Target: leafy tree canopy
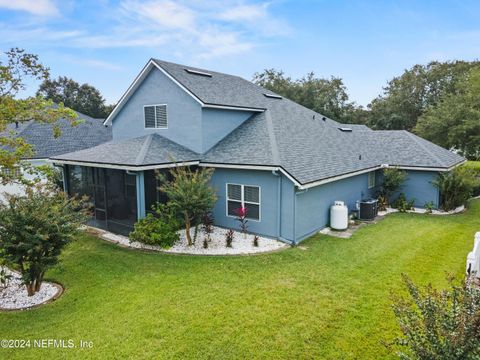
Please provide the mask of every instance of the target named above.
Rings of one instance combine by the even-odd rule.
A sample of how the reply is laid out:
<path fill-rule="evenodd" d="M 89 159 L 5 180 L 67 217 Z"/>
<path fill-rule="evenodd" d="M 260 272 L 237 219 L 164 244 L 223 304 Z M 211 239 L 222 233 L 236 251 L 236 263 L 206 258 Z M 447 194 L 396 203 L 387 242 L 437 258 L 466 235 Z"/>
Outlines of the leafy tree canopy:
<path fill-rule="evenodd" d="M 342 122 L 358 122 L 363 118 L 362 109 L 353 102 L 349 101 L 346 87 L 343 83 L 342 79 L 334 77 L 329 79 L 317 78 L 313 72 L 309 73 L 301 79 L 293 80 L 281 71 L 273 69 L 267 69 L 262 72 L 254 75 L 253 82 L 317 112 L 335 120 Z"/>
<path fill-rule="evenodd" d="M 106 118 L 114 106 L 105 104 L 105 100 L 98 89 L 88 84 L 80 84 L 72 79 L 64 76 L 61 76 L 54 80 L 45 79 L 38 89 L 37 94 L 56 103 L 61 103 L 70 108 L 94 118 Z"/>
<path fill-rule="evenodd" d="M 372 101 L 369 105 L 368 125 L 375 129 L 401 129 L 412 130 L 416 125 L 417 121 L 425 112 L 428 108 L 437 106 L 445 95 L 456 93 L 459 85 L 471 69 L 480 67 L 480 61 L 470 62 L 463 61 L 443 62 L 433 61 L 426 65 L 416 65 L 406 71 L 400 76 L 396 77 L 389 81 L 382 94 Z"/>
<path fill-rule="evenodd" d="M 472 160 L 480 160 L 480 67 L 475 67 L 467 75 L 458 82 L 456 91 L 443 96 L 437 105 L 427 108 L 424 114 L 420 117 L 414 130 L 418 135 L 446 148 L 452 148 L 457 150 L 464 156 Z"/>
<path fill-rule="evenodd" d="M 20 123 L 32 120 L 48 123 L 53 123 L 62 117 L 75 124 L 77 116 L 74 112 L 61 104 L 56 105 L 50 100 L 46 100 L 40 96 L 35 97 L 19 98 L 19 94 L 26 89 L 26 79 L 43 81 L 49 78 L 49 69 L 40 63 L 37 55 L 26 53 L 23 49 L 13 48 L 0 55 L 0 166 L 11 170 L 23 158 L 28 158 L 33 152 L 31 146 L 22 139 L 14 136 L 15 123 Z M 0 183 L 15 180 L 16 172 L 0 172 Z M 54 132 L 56 136 L 60 135 L 59 127 L 54 127 Z"/>

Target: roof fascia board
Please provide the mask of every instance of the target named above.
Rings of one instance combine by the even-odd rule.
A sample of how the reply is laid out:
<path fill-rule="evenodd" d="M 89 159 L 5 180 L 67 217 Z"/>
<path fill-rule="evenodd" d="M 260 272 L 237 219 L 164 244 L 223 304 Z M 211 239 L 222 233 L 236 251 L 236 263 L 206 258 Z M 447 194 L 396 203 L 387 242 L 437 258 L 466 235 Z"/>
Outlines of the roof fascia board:
<path fill-rule="evenodd" d="M 193 161 L 170 163 L 141 166 L 132 166 L 124 165 L 108 164 L 88 162 L 75 161 L 65 160 L 49 159 L 48 162 L 51 163 L 66 165 L 77 165 L 89 167 L 104 168 L 124 170 L 131 171 L 141 171 L 159 169 L 170 168 L 178 166 L 183 166 L 198 165 L 200 161 Z"/>
<path fill-rule="evenodd" d="M 315 181 L 298 186 L 300 190 L 303 190 L 318 186 L 332 182 L 355 176 L 373 171 L 383 168 L 383 166 L 379 165 L 380 166 L 375 166 L 370 168 L 357 171 L 328 178 L 320 180 Z"/>
<path fill-rule="evenodd" d="M 293 177 L 281 167 L 275 166 L 250 165 L 234 164 L 216 163 L 206 162 L 200 162 L 198 166 L 205 167 L 219 168 L 236 169 L 252 170 L 275 171 L 280 171 L 284 175 L 297 186 L 301 186 L 301 184 Z"/>

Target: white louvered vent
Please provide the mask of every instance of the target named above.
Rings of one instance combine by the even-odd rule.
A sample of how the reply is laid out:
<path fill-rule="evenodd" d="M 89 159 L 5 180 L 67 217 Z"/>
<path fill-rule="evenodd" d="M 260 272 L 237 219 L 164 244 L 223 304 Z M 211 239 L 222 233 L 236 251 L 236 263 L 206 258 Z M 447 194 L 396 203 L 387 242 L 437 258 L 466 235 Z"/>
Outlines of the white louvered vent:
<path fill-rule="evenodd" d="M 167 128 L 168 125 L 167 120 L 167 114 L 166 105 L 157 105 L 156 107 L 155 105 L 156 115 L 156 127 L 159 128 Z"/>
<path fill-rule="evenodd" d="M 160 105 L 152 105 L 144 106 L 144 112 L 145 128 L 155 129 L 153 128 L 165 129 L 168 127 L 167 112 L 167 106 L 164 104 Z"/>

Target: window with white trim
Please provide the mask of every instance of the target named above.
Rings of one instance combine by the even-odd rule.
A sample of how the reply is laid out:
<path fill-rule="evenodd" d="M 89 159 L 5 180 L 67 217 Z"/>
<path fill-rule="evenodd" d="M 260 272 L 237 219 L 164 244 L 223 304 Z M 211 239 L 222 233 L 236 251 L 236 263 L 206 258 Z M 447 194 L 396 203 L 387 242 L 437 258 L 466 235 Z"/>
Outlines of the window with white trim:
<path fill-rule="evenodd" d="M 144 116 L 145 128 L 149 128 L 154 129 L 156 128 L 161 129 L 165 129 L 168 127 L 167 116 L 167 105 L 163 104 L 158 105 L 150 105 L 144 106 Z"/>
<path fill-rule="evenodd" d="M 238 212 L 238 209 L 244 207 L 246 208 L 247 212 L 246 218 L 252 220 L 260 221 L 260 187 L 258 186 L 243 185 L 237 184 L 227 184 L 226 204 L 227 210 L 227 216 L 236 217 Z"/>
<path fill-rule="evenodd" d="M 375 175 L 375 171 L 373 171 L 368 173 L 368 187 L 369 189 L 375 187 L 376 182 Z"/>

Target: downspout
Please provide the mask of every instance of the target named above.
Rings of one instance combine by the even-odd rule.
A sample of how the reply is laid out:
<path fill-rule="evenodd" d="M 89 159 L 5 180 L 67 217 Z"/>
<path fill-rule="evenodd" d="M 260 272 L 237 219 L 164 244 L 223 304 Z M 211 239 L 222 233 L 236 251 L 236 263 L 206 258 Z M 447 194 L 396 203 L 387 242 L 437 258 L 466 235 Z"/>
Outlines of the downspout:
<path fill-rule="evenodd" d="M 293 241 L 292 245 L 295 246 L 298 244 L 296 231 L 297 215 L 297 196 L 300 194 L 302 194 L 308 191 L 309 190 L 308 188 L 303 190 L 298 191 L 294 190 L 294 213 L 293 232 Z"/>
<path fill-rule="evenodd" d="M 272 170 L 272 174 L 278 178 L 277 185 L 277 236 L 280 240 L 281 238 L 281 218 L 282 198 L 282 178 L 281 174 L 278 174 L 278 170 Z"/>

